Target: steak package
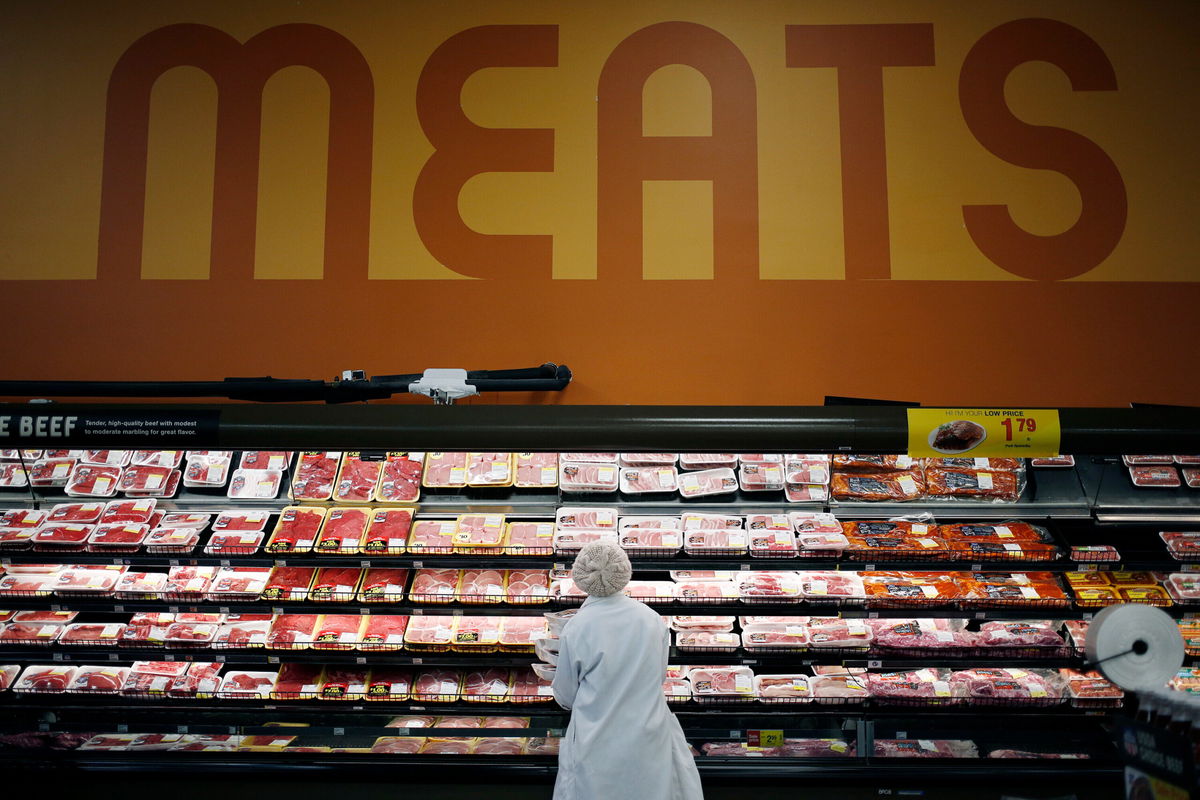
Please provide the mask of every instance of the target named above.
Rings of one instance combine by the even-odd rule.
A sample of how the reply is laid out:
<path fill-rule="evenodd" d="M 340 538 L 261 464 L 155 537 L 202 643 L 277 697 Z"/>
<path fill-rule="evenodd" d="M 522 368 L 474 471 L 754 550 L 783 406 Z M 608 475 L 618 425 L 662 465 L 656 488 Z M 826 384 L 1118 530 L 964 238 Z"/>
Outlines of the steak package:
<path fill-rule="evenodd" d="M 668 493 L 677 491 L 678 473 L 673 465 L 657 466 L 621 467 L 620 472 L 620 491 L 631 494 Z"/>
<path fill-rule="evenodd" d="M 413 513 L 410 509 L 376 509 L 364 534 L 361 549 L 367 553 L 402 554 L 405 550 L 412 523 Z"/>
<path fill-rule="evenodd" d="M 424 453 L 408 452 L 389 452 L 383 464 L 375 496 L 376 501 L 390 503 L 413 503 L 420 499 L 421 478 L 424 466 Z"/>
<path fill-rule="evenodd" d="M 338 502 L 369 502 L 373 499 L 383 466 L 383 458 L 368 457 L 360 452 L 347 452 L 343 456 L 333 499 Z"/>
<path fill-rule="evenodd" d="M 297 614 L 284 614 L 276 617 L 266 640 L 266 647 L 273 649 L 308 649 L 314 640 L 316 630 L 321 620 L 321 615 Z"/>
<path fill-rule="evenodd" d="M 391 615 L 373 614 L 366 618 L 366 623 L 362 630 L 358 649 L 365 651 L 392 651 L 402 649 L 410 617 L 403 615 Z"/>
<path fill-rule="evenodd" d="M 513 467 L 513 453 L 485 452 L 483 453 L 470 453 L 468 457 L 467 474 L 467 486 L 484 487 L 496 487 L 511 486 L 514 480 Z"/>
<path fill-rule="evenodd" d="M 325 518 L 316 542 L 315 550 L 322 553 L 347 554 L 358 553 L 367 527 L 371 519 L 371 509 L 362 507 L 331 508 Z"/>
<path fill-rule="evenodd" d="M 435 488 L 465 488 L 467 484 L 467 470 L 469 457 L 468 453 L 460 452 L 431 452 L 426 455 L 425 471 L 422 482 L 424 487 Z"/>
<path fill-rule="evenodd" d="M 522 488 L 552 488 L 558 486 L 558 453 L 516 453 L 515 457 L 516 463 L 515 486 Z"/>
<path fill-rule="evenodd" d="M 553 539 L 555 528 L 554 523 L 546 522 L 508 522 L 507 527 L 507 532 L 505 540 L 505 549 L 508 554 L 517 555 L 551 555 L 553 551 Z"/>
<path fill-rule="evenodd" d="M 315 577 L 316 569 L 308 567 L 275 567 L 261 595 L 263 600 L 301 602 L 307 600 L 309 595 L 309 590 Z"/>
<path fill-rule="evenodd" d="M 309 451 L 300 455 L 291 488 L 292 497 L 297 500 L 327 501 L 332 498 L 341 456 L 341 452 Z"/>
<path fill-rule="evenodd" d="M 325 511 L 319 508 L 305 507 L 287 507 L 282 511 L 265 549 L 269 553 L 302 553 L 311 551 L 316 540 L 320 526 L 324 520 Z"/>
<path fill-rule="evenodd" d="M 409 553 L 420 554 L 450 554 L 454 551 L 453 538 L 457 528 L 457 523 L 453 520 L 417 520 L 412 523 L 408 538 L 407 549 Z"/>
<path fill-rule="evenodd" d="M 235 499 L 273 499 L 278 496 L 284 476 L 283 470 L 268 470 L 238 469 L 233 472 L 227 493 L 228 497 Z"/>
<path fill-rule="evenodd" d="M 409 570 L 402 568 L 385 568 L 373 567 L 368 569 L 364 575 L 360 586 L 358 598 L 360 602 L 403 602 Z"/>

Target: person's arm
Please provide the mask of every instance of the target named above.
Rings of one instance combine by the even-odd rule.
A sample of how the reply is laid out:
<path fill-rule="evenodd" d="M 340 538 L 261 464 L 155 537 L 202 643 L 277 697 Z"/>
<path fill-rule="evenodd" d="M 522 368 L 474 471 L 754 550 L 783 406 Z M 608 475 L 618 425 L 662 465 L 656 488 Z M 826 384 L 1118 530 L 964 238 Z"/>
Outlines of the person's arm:
<path fill-rule="evenodd" d="M 571 652 L 570 638 L 567 628 L 564 628 L 560 642 L 559 656 L 555 674 L 552 684 L 552 689 L 555 699 L 560 706 L 567 710 L 571 710 L 575 700 L 579 682 L 578 666 Z"/>
<path fill-rule="evenodd" d="M 662 656 L 660 669 L 662 676 L 662 681 L 665 683 L 670 650 L 671 636 L 669 629 L 665 625 L 662 634 Z"/>

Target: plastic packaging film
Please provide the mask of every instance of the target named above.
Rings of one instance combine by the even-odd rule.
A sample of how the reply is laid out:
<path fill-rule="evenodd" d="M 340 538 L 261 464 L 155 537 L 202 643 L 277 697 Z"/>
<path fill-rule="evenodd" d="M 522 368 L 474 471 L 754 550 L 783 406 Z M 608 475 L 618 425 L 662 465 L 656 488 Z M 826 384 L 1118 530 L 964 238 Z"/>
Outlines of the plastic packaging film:
<path fill-rule="evenodd" d="M 1184 660 L 1184 643 L 1176 622 L 1162 610 L 1149 605 L 1126 604 L 1107 607 L 1099 613 L 1088 628 L 1086 651 L 1088 662 L 1098 667 L 1106 678 L 1125 689 L 1134 691 L 1160 689 L 1178 672 Z"/>

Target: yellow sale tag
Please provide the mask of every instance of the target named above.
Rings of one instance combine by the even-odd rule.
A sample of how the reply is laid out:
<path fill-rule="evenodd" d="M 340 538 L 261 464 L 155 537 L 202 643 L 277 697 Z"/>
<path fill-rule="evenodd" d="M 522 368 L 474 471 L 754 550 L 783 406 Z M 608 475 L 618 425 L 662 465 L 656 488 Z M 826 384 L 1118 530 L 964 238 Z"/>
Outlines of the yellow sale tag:
<path fill-rule="evenodd" d="M 1058 409 L 908 409 L 908 455 L 916 457 L 951 457 L 960 456 L 983 457 L 1045 457 L 1058 455 L 1061 435 Z"/>
<path fill-rule="evenodd" d="M 776 747 L 780 747 L 784 744 L 783 730 L 747 730 L 747 744 L 752 747 L 759 747 L 763 748 Z"/>

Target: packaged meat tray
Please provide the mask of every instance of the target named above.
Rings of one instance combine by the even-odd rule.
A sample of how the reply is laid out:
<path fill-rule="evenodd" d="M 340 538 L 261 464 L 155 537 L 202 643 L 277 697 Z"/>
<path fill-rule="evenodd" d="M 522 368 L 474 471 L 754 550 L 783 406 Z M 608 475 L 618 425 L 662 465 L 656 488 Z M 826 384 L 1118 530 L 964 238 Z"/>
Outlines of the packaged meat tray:
<path fill-rule="evenodd" d="M 36 530 L 31 539 L 35 549 L 41 551 L 81 552 L 85 549 L 87 541 L 95 529 L 94 525 L 69 523 L 49 523 Z"/>
<path fill-rule="evenodd" d="M 1004 654 L 1011 653 L 1017 657 L 1032 656 L 1059 657 L 1070 657 L 1072 649 L 1056 631 L 1057 624 L 1051 621 L 1024 620 L 1020 621 L 991 621 L 982 624 L 976 638 L 979 646 L 1000 651 Z"/>
<path fill-rule="evenodd" d="M 184 675 L 173 678 L 167 689 L 167 694 L 174 697 L 183 697 L 203 699 L 209 699 L 213 697 L 221 685 L 219 674 L 224 666 L 223 662 L 192 662 Z"/>
<path fill-rule="evenodd" d="M 278 674 L 274 672 L 255 672 L 239 670 L 232 670 L 225 675 L 217 692 L 217 696 L 224 699 L 254 699 L 265 700 L 270 698 L 271 691 L 275 684 Z"/>
<path fill-rule="evenodd" d="M 784 622 L 763 622 L 743 625 L 741 634 L 742 646 L 749 653 L 796 652 L 806 650 L 809 642 L 807 625 L 802 618 L 794 618 Z"/>
<path fill-rule="evenodd" d="M 1066 468 L 1075 466 L 1075 460 L 1074 456 L 1068 455 L 1061 456 L 1030 459 L 1030 465 L 1034 467 L 1047 467 Z"/>
<path fill-rule="evenodd" d="M 340 666 L 329 665 L 325 670 L 320 687 L 319 699 L 326 700 L 339 700 L 358 701 L 364 699 L 370 677 L 370 670 L 366 667 Z"/>
<path fill-rule="evenodd" d="M 353 602 L 357 594 L 362 576 L 363 570 L 358 567 L 325 567 L 318 570 L 309 591 L 309 602 L 325 602 L 344 603 Z"/>
<path fill-rule="evenodd" d="M 711 514 L 692 513 L 683 516 L 681 522 L 682 527 L 685 531 L 696 530 L 738 530 L 744 528 L 745 518 L 738 516 Z"/>
<path fill-rule="evenodd" d="M 366 700 L 403 701 L 409 699 L 412 683 L 412 674 L 408 670 L 385 666 L 378 666 L 372 669 L 367 689 Z"/>
<path fill-rule="evenodd" d="M 650 604 L 667 603 L 673 602 L 675 598 L 675 582 L 667 581 L 639 580 L 635 578 L 629 582 L 623 590 L 626 595 L 641 602 Z"/>
<path fill-rule="evenodd" d="M 809 702 L 812 698 L 808 677 L 802 674 L 775 674 L 769 675 L 764 674 L 753 676 L 753 693 L 760 702 L 769 703 L 788 703 Z"/>
<path fill-rule="evenodd" d="M 619 545 L 632 556 L 643 555 L 659 555 L 666 556 L 675 554 L 681 549 L 683 542 L 683 534 L 680 530 L 659 528 L 642 528 L 633 527 L 620 530 Z"/>
<path fill-rule="evenodd" d="M 1121 708 L 1124 703 L 1124 692 L 1095 671 L 1084 673 L 1069 669 L 1062 669 L 1059 676 L 1066 681 L 1067 693 L 1072 707 L 1083 708 Z"/>
<path fill-rule="evenodd" d="M 864 679 L 856 675 L 842 674 L 831 674 L 829 675 L 815 675 L 809 679 L 809 686 L 813 699 L 818 703 L 829 704 L 860 703 L 868 697 L 869 693 Z"/>
<path fill-rule="evenodd" d="M 464 514 L 457 517 L 455 530 L 452 539 L 456 547 L 456 552 L 461 552 L 479 555 L 496 555 L 501 553 L 504 542 L 505 526 L 505 518 L 503 514 Z"/>
<path fill-rule="evenodd" d="M 89 536 L 87 542 L 87 549 L 91 552 L 132 553 L 137 552 L 150 532 L 149 526 L 145 524 L 127 523 L 97 525 L 95 529 Z"/>
<path fill-rule="evenodd" d="M 843 524 L 832 514 L 817 512 L 802 512 L 796 511 L 787 513 L 788 520 L 797 534 L 818 534 L 843 535 Z"/>
<path fill-rule="evenodd" d="M 332 497 L 341 456 L 341 452 L 309 451 L 300 454 L 291 488 L 292 497 L 297 500 L 327 501 Z"/>
<path fill-rule="evenodd" d="M 785 530 L 765 528 L 749 531 L 749 551 L 751 556 L 759 558 L 794 558 L 798 552 L 795 534 L 790 529 Z"/>
<path fill-rule="evenodd" d="M 128 677 L 129 668 L 113 665 L 106 666 L 80 666 L 68 686 L 67 691 L 72 693 L 93 694 L 118 694 Z"/>
<path fill-rule="evenodd" d="M 461 696 L 462 674 L 456 670 L 444 669 L 418 671 L 413 681 L 410 694 L 413 702 L 457 702 Z"/>
<path fill-rule="evenodd" d="M 35 529 L 45 522 L 48 515 L 48 511 L 29 509 L 11 509 L 9 510 L 0 510 L 0 528 L 27 529 Z"/>
<path fill-rule="evenodd" d="M 1086 587 L 1074 589 L 1076 605 L 1083 608 L 1100 607 L 1121 602 L 1120 592 L 1114 587 Z"/>
<path fill-rule="evenodd" d="M 678 460 L 678 454 L 670 453 L 620 453 L 619 462 L 622 467 L 641 467 L 674 466 Z"/>
<path fill-rule="evenodd" d="M 361 548 L 364 553 L 399 554 L 405 552 L 412 523 L 413 512 L 409 509 L 376 509 L 363 536 Z"/>
<path fill-rule="evenodd" d="M 266 641 L 266 647 L 270 649 L 308 649 L 314 640 L 316 630 L 321 621 L 321 615 L 297 614 L 285 614 L 277 616 L 274 620 Z"/>
<path fill-rule="evenodd" d="M 10 573 L 0 577 L 0 597 L 13 597 L 28 598 L 47 597 L 51 594 L 57 578 L 57 570 L 52 572 L 40 573 Z"/>
<path fill-rule="evenodd" d="M 987 560 L 1054 561 L 1062 554 L 1054 544 L 1031 542 L 1005 542 L 971 541 L 970 542 L 950 542 L 951 557 L 958 559 Z"/>
<path fill-rule="evenodd" d="M 1200 468 L 1190 467 L 1181 469 L 1184 481 L 1188 488 L 1200 488 Z"/>
<path fill-rule="evenodd" d="M 221 625 L 211 645 L 212 649 L 256 649 L 264 647 L 272 625 L 272 619 L 260 620 L 240 620 L 234 621 L 228 621 Z"/>
<path fill-rule="evenodd" d="M 710 470 L 714 468 L 728 468 L 732 469 L 738 466 L 738 458 L 736 454 L 711 453 L 680 453 L 678 462 L 680 470 Z"/>
<path fill-rule="evenodd" d="M 186 455 L 186 467 L 183 473 L 183 484 L 189 488 L 212 489 L 224 487 L 228 481 L 232 462 L 231 454 L 226 452 L 212 451 L 203 454 L 193 451 Z"/>
<path fill-rule="evenodd" d="M 343 456 L 333 499 L 337 502 L 369 502 L 374 496 L 383 464 L 383 457 L 370 456 L 360 452 L 347 452 Z"/>
<path fill-rule="evenodd" d="M 123 471 L 117 488 L 122 492 L 139 493 L 164 493 L 168 488 L 173 476 L 178 474 L 177 470 L 171 468 L 155 466 L 131 466 Z"/>
<path fill-rule="evenodd" d="M 1169 455 L 1125 455 L 1121 457 L 1123 462 L 1126 466 L 1153 465 L 1171 465 L 1174 461 L 1174 457 Z"/>
<path fill-rule="evenodd" d="M 431 452 L 426 455 L 425 469 L 422 483 L 424 487 L 433 488 L 465 488 L 467 484 L 467 470 L 469 457 L 468 453 L 460 452 Z"/>
<path fill-rule="evenodd" d="M 324 520 L 325 511 L 319 508 L 305 507 L 286 507 L 281 513 L 278 521 L 264 549 L 269 553 L 303 553 L 311 551 L 316 540 L 320 526 Z"/>
<path fill-rule="evenodd" d="M 315 630 L 313 649 L 332 650 L 349 650 L 354 649 L 359 645 L 362 630 L 368 617 L 364 617 L 357 615 L 335 614 L 324 615 Z"/>
<path fill-rule="evenodd" d="M 1062 608 L 1070 605 L 1069 597 L 1053 573 L 1042 572 L 1024 573 L 971 573 L 960 577 L 959 583 L 964 588 L 963 601 L 969 607 L 983 607 L 1028 606 Z"/>
<path fill-rule="evenodd" d="M 35 646 L 48 645 L 58 640 L 65 629 L 65 625 L 31 622 L 15 622 L 0 626 L 0 643 Z"/>
<path fill-rule="evenodd" d="M 997 458 L 975 457 L 971 458 L 959 457 L 948 457 L 946 458 L 930 458 L 924 459 L 923 464 L 926 469 L 933 468 L 968 470 L 1005 471 L 1017 471 L 1022 469 L 1024 464 L 1023 459 L 1013 458 Z"/>
<path fill-rule="evenodd" d="M 620 472 L 620 488 L 622 492 L 632 494 L 665 493 L 675 492 L 678 487 L 678 471 L 672 466 L 621 467 Z"/>
<path fill-rule="evenodd" d="M 853 560 L 874 561 L 928 560 L 937 560 L 950 558 L 952 554 L 950 545 L 944 540 L 934 535 L 874 534 L 860 535 L 846 534 L 848 545 L 845 549 L 845 555 Z"/>
<path fill-rule="evenodd" d="M 454 629 L 458 618 L 449 616 L 437 615 L 421 615 L 411 617 L 405 633 L 404 643 L 410 649 L 420 651 L 447 652 L 454 640 Z"/>
<path fill-rule="evenodd" d="M 512 682 L 509 693 L 508 702 L 513 703 L 527 704 L 534 703 L 548 703 L 554 698 L 550 682 L 544 680 L 530 669 L 514 669 L 512 676 Z"/>
<path fill-rule="evenodd" d="M 471 752 L 474 756 L 487 755 L 508 756 L 521 755 L 525 754 L 525 739 L 517 737 L 510 738 L 494 737 L 481 737 L 476 740 Z"/>
<path fill-rule="evenodd" d="M 783 491 L 785 482 L 783 466 L 779 464 L 761 463 L 741 464 L 738 471 L 738 481 L 742 490 L 751 492 L 772 491 Z M 807 483 L 814 483 L 817 481 L 803 481 Z"/>
<path fill-rule="evenodd" d="M 947 670 L 921 669 L 907 672 L 871 673 L 867 675 L 868 690 L 874 702 L 889 705 L 926 706 L 940 706 L 953 705 L 961 702 L 965 694 L 963 686 L 949 683 Z"/>
<path fill-rule="evenodd" d="M 917 499 L 925 493 L 925 476 L 918 470 L 895 472 L 846 473 L 838 472 L 831 477 L 830 492 L 834 499 L 844 501 L 882 501 L 901 502 Z"/>
<path fill-rule="evenodd" d="M 252 470 L 239 468 L 233 472 L 229 485 L 227 496 L 234 499 L 273 499 L 278 496 L 283 480 L 284 474 L 282 470 Z"/>
<path fill-rule="evenodd" d="M 541 617 L 513 616 L 501 617 L 498 643 L 503 651 L 528 652 L 533 651 L 535 640 L 549 637 L 547 621 Z"/>
<path fill-rule="evenodd" d="M 142 542 L 147 553 L 190 553 L 199 542 L 200 534 L 195 527 L 160 527 L 151 531 Z"/>
<path fill-rule="evenodd" d="M 585 463 L 591 463 L 614 464 L 618 462 L 618 455 L 615 453 L 560 453 L 559 456 L 560 461 L 567 461 Z"/>
<path fill-rule="evenodd" d="M 453 537 L 457 529 L 457 523 L 452 520 L 417 520 L 412 523 L 407 544 L 408 553 L 421 554 L 450 554 L 454 550 Z"/>
<path fill-rule="evenodd" d="M 60 596 L 79 597 L 106 597 L 111 595 L 125 570 L 123 567 L 110 569 L 78 567 L 67 567 L 58 573 L 54 586 L 55 593 Z"/>
<path fill-rule="evenodd" d="M 600 464 L 560 461 L 559 484 L 561 492 L 588 493 L 605 493 L 618 491 L 620 469 L 614 464 Z"/>
<path fill-rule="evenodd" d="M 501 603 L 505 601 L 506 593 L 503 570 L 473 568 L 462 570 L 459 584 L 455 597 L 461 602 L 468 604 Z"/>
<path fill-rule="evenodd" d="M 513 454 L 497 452 L 469 453 L 467 471 L 467 485 L 475 487 L 501 487 L 513 485 L 514 478 L 513 471 Z"/>
<path fill-rule="evenodd" d="M 1165 586 L 1175 603 L 1189 605 L 1200 603 L 1200 573 L 1171 573 L 1166 579 Z"/>
<path fill-rule="evenodd" d="M 700 631 L 691 631 L 676 633 L 676 647 L 681 652 L 736 653 L 741 645 L 741 640 L 739 635 L 735 633 L 727 633 Z"/>
<path fill-rule="evenodd" d="M 740 596 L 738 585 L 731 580 L 727 581 L 692 581 L 686 580 L 675 583 L 675 598 L 682 603 L 709 603 L 722 604 L 737 600 Z"/>
<path fill-rule="evenodd" d="M 105 466 L 124 467 L 130 464 L 133 452 L 125 450 L 83 450 L 79 458 L 84 464 Z"/>
<path fill-rule="evenodd" d="M 1135 486 L 1145 488 L 1175 488 L 1181 486 L 1179 474 L 1173 466 L 1130 466 L 1129 471 L 1130 478 Z"/>
<path fill-rule="evenodd" d="M 423 737 L 378 737 L 371 748 L 370 753 L 387 754 L 415 755 L 420 753 L 427 740 Z"/>
<path fill-rule="evenodd" d="M 515 457 L 516 463 L 515 485 L 519 488 L 550 488 L 558 486 L 558 453 L 517 453 Z"/>
<path fill-rule="evenodd" d="M 17 678 L 22 668 L 18 665 L 0 665 L 0 691 L 8 690 Z"/>
<path fill-rule="evenodd" d="M 316 699 L 319 695 L 325 669 L 319 665 L 291 663 L 281 667 L 270 693 L 271 699 L 290 700 L 309 700 Z"/>
<path fill-rule="evenodd" d="M 164 590 L 164 598 L 169 601 L 200 601 L 209 590 L 218 570 L 218 567 L 182 566 L 170 567 L 166 586 Z"/>
<path fill-rule="evenodd" d="M 420 499 L 421 478 L 424 467 L 424 453 L 410 452 L 389 452 L 383 464 L 375 496 L 376 501 L 388 503 L 414 503 Z"/>
<path fill-rule="evenodd" d="M 974 743 L 969 740 L 894 739 L 875 739 L 874 757 L 894 758 L 978 758 L 978 751 Z"/>
<path fill-rule="evenodd" d="M 555 553 L 572 552 L 578 551 L 591 542 L 601 541 L 613 544 L 618 544 L 618 530 L 611 528 L 599 528 L 595 529 L 558 527 L 555 531 L 553 537 L 553 545 Z"/>
<path fill-rule="evenodd" d="M 944 524 L 937 527 L 936 534 L 949 541 L 960 542 L 971 542 L 976 541 L 987 542 L 1010 543 L 1014 542 L 1045 543 L 1052 541 L 1048 530 L 1042 527 L 1019 521 L 1010 521 L 1001 523 L 966 523 Z"/>
<path fill-rule="evenodd" d="M 555 528 L 554 523 L 546 522 L 509 522 L 507 526 L 505 550 L 510 555 L 551 555 L 553 551 L 553 539 Z"/>
<path fill-rule="evenodd" d="M 690 555 L 705 556 L 733 556 L 744 555 L 747 551 L 749 539 L 746 531 L 741 529 L 722 529 L 711 528 L 684 531 L 684 548 Z"/>
<path fill-rule="evenodd" d="M 486 668 L 477 670 L 469 670 L 464 674 L 461 689 L 462 699 L 467 702 L 497 703 L 506 701 L 511 681 L 511 675 L 509 669 L 497 668 Z M 445 719 L 439 722 L 439 727 L 445 727 Z"/>
<path fill-rule="evenodd" d="M 835 650 L 864 651 L 869 648 L 873 637 L 870 627 L 862 620 L 833 617 L 812 617 L 807 626 L 810 648 L 817 650 Z"/>
<path fill-rule="evenodd" d="M 854 470 L 867 472 L 896 471 L 910 470 L 917 465 L 917 460 L 907 455 L 863 455 L 833 454 L 832 461 L 834 469 L 839 471 Z"/>
<path fill-rule="evenodd" d="M 167 627 L 164 636 L 164 641 L 168 647 L 175 648 L 187 646 L 209 646 L 215 638 L 220 627 L 220 623 L 207 623 L 177 622 Z"/>
<path fill-rule="evenodd" d="M 1117 590 L 1122 603 L 1134 603 L 1165 607 L 1173 605 L 1170 594 L 1161 586 L 1118 586 Z"/>
<path fill-rule="evenodd" d="M 802 590 L 800 577 L 796 572 L 784 571 L 750 571 L 740 574 L 738 581 L 738 592 L 743 601 L 749 603 L 764 603 L 797 602 L 801 599 Z"/>
<path fill-rule="evenodd" d="M 617 528 L 619 516 L 616 508 L 596 507 L 574 507 L 562 506 L 557 509 L 556 516 L 556 528 Z"/>
<path fill-rule="evenodd" d="M 981 668 L 957 671 L 950 676 L 951 687 L 961 688 L 970 704 L 976 705 L 1023 706 L 1045 707 L 1060 704 L 1065 698 L 1061 681 L 1054 672 L 1008 668 Z"/>
<path fill-rule="evenodd" d="M 455 601 L 461 577 L 461 570 L 440 568 L 425 568 L 416 570 L 412 586 L 409 592 L 410 601 L 416 603 L 450 603 Z"/>
<path fill-rule="evenodd" d="M 257 600 L 265 589 L 272 575 L 272 567 L 221 567 L 214 577 L 206 597 L 215 602 L 227 601 L 248 601 Z"/>
<path fill-rule="evenodd" d="M 24 550 L 29 549 L 32 545 L 32 538 L 37 528 L 0 528 L 0 550 Z"/>
<path fill-rule="evenodd" d="M 84 502 L 80 503 L 68 503 L 56 505 L 52 508 L 46 521 L 50 523 L 64 523 L 87 524 L 99 522 L 105 507 L 105 503 L 95 502 Z"/>
<path fill-rule="evenodd" d="M 669 627 L 675 631 L 702 630 L 713 632 L 733 632 L 735 617 L 728 615 L 704 615 L 688 614 L 686 615 L 676 615 L 669 618 Z"/>
<path fill-rule="evenodd" d="M 550 589 L 549 572 L 544 570 L 508 570 L 505 577 L 505 594 L 507 602 L 511 604 L 540 604 L 549 602 L 550 596 Z"/>
<path fill-rule="evenodd" d="M 866 596 L 865 588 L 862 580 L 857 573 L 848 571 L 808 571 L 797 573 L 800 581 L 802 598 L 812 603 L 859 601 Z"/>
<path fill-rule="evenodd" d="M 957 573 L 875 571 L 861 573 L 868 605 L 878 607 L 939 606 L 949 605 L 965 596 Z"/>
<path fill-rule="evenodd" d="M 309 595 L 309 590 L 315 577 L 316 569 L 305 567 L 289 567 L 275 567 L 261 595 L 263 600 L 270 601 L 301 602 L 307 600 Z"/>
<path fill-rule="evenodd" d="M 403 601 L 408 577 L 408 570 L 401 568 L 383 568 L 373 567 L 366 570 L 360 586 L 358 598 L 360 602 L 386 602 L 394 603 Z"/>
<path fill-rule="evenodd" d="M 409 617 L 405 615 L 389 615 L 373 614 L 364 618 L 365 623 L 360 636 L 359 650 L 376 652 L 381 651 L 393 651 L 402 649 L 405 635 L 409 621 Z"/>
<path fill-rule="evenodd" d="M 796 535 L 797 548 L 807 557 L 823 556 L 832 557 L 840 557 L 851 542 L 842 533 L 801 533 Z"/>
<path fill-rule="evenodd" d="M 689 499 L 693 498 L 735 493 L 739 486 L 736 474 L 731 468 L 724 467 L 694 472 L 681 473 L 678 480 L 680 496 Z"/>
<path fill-rule="evenodd" d="M 64 625 L 72 622 L 78 615 L 77 611 L 28 610 L 16 612 L 2 612 L 14 622 L 25 623 L 47 623 Z"/>
<path fill-rule="evenodd" d="M 824 503 L 830 499 L 830 487 L 822 484 L 795 484 L 787 483 L 784 489 L 785 500 L 790 503 Z"/>
<path fill-rule="evenodd" d="M 217 515 L 212 527 L 214 532 L 226 533 L 233 532 L 264 532 L 271 512 L 263 510 L 226 510 Z M 176 524 L 187 526 L 193 524 L 186 521 L 182 521 Z"/>
<path fill-rule="evenodd" d="M 789 461 L 785 463 L 784 478 L 785 482 L 791 484 L 803 484 L 826 485 L 830 482 L 831 472 L 828 459 L 819 462 L 807 461 Z"/>
<path fill-rule="evenodd" d="M 26 465 L 18 462 L 0 462 L 0 487 L 8 487 L 15 488 L 29 486 L 30 478 L 29 470 Z M 120 472 L 118 468 L 117 472 L 118 476 Z"/>
<path fill-rule="evenodd" d="M 1022 473 L 1003 471 L 930 467 L 925 471 L 926 493 L 931 497 L 939 498 L 956 497 L 983 498 L 1006 502 L 1017 502 L 1023 488 L 1023 478 Z"/>
<path fill-rule="evenodd" d="M 1200 558 L 1200 532 L 1161 531 L 1158 535 L 1166 545 L 1169 555 L 1178 560 L 1186 560 L 1192 558 Z"/>
<path fill-rule="evenodd" d="M 66 458 L 57 459 L 40 459 L 34 462 L 29 466 L 27 479 L 30 485 L 37 487 L 63 487 L 68 483 L 72 471 L 77 464 L 77 460 Z M 19 478 L 18 474 L 14 473 L 14 478 Z"/>
<path fill-rule="evenodd" d="M 204 549 L 205 553 L 211 555 L 249 555 L 257 552 L 265 536 L 262 532 L 234 531 L 230 532 L 214 532 L 210 537 Z"/>
<path fill-rule="evenodd" d="M 132 466 L 144 466 L 163 467 L 171 469 L 177 468 L 181 465 L 184 455 L 183 451 L 147 450 L 132 451 L 131 462 Z"/>
<path fill-rule="evenodd" d="M 1180 465 L 1200 465 L 1200 455 L 1177 455 L 1172 457 L 1173 463 Z"/>
<path fill-rule="evenodd" d="M 362 539 L 370 519 L 372 509 L 362 507 L 334 508 L 328 511 L 317 539 L 315 548 L 318 552 L 338 554 L 352 554 L 360 552 Z"/>
<path fill-rule="evenodd" d="M 753 672 L 747 667 L 708 667 L 691 669 L 688 676 L 694 698 L 701 701 L 710 700 L 717 697 L 734 698 L 752 698 L 754 694 Z"/>
<path fill-rule="evenodd" d="M 12 687 L 12 691 L 18 693 L 59 693 L 67 691 L 75 677 L 77 671 L 75 667 L 60 665 L 33 665 L 26 667 Z"/>
<path fill-rule="evenodd" d="M 285 451 L 243 451 L 239 464 L 241 469 L 287 471 L 290 466 L 292 453 Z"/>

